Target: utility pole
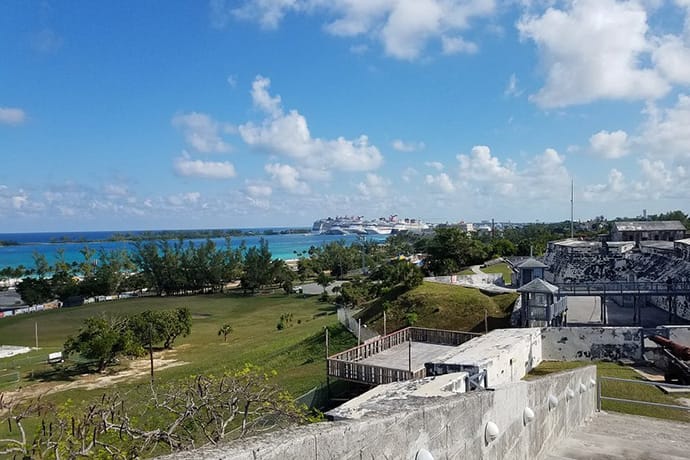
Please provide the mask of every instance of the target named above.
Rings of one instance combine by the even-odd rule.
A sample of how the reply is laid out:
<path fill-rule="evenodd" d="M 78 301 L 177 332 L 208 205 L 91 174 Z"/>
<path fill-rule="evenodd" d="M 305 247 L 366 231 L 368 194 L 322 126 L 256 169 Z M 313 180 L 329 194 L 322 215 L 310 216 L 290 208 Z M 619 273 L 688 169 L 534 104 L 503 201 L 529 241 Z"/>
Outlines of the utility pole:
<path fill-rule="evenodd" d="M 37 322 L 35 322 L 35 348 L 38 349 L 38 331 Z"/>
<path fill-rule="evenodd" d="M 150 323 L 149 326 L 149 345 L 150 367 L 150 372 L 151 384 L 153 384 L 154 380 L 154 365 L 152 349 L 152 327 Z"/>
<path fill-rule="evenodd" d="M 570 239 L 574 238 L 574 181 L 575 180 L 571 179 L 571 212 L 570 233 Z"/>

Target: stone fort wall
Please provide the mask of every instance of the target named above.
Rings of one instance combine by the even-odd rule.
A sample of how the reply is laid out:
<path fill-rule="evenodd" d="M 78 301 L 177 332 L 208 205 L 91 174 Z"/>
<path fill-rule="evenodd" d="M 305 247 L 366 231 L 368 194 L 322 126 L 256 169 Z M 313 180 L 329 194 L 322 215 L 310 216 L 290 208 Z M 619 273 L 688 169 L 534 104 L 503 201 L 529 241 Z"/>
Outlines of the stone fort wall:
<path fill-rule="evenodd" d="M 491 391 L 479 391 L 443 397 L 423 397 L 387 398 L 381 401 L 377 411 L 359 419 L 319 423 L 278 432 L 229 444 L 180 453 L 164 457 L 168 460 L 214 459 L 255 460 L 415 459 L 423 448 L 435 459 L 501 459 L 530 460 L 542 458 L 574 429 L 584 423 L 594 413 L 596 406 L 596 367 L 589 366 L 571 371 L 547 376 L 531 381 L 523 381 L 499 387 Z M 498 429 L 497 437 L 488 443 L 485 437 L 488 422 L 494 423 Z M 533 420 L 525 422 L 525 407 L 533 411 Z"/>

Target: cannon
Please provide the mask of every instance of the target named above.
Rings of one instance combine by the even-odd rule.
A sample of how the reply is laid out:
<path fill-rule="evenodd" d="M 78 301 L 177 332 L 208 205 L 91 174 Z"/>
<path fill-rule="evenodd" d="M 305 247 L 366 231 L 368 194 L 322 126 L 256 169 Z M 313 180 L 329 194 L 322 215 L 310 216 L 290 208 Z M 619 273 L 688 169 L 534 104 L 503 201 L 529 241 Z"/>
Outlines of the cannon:
<path fill-rule="evenodd" d="M 667 358 L 668 363 L 664 378 L 666 382 L 678 381 L 682 385 L 690 385 L 690 365 L 687 363 L 690 362 L 690 347 L 682 345 L 661 336 L 656 335 L 647 337 L 662 347 L 663 351 Z"/>

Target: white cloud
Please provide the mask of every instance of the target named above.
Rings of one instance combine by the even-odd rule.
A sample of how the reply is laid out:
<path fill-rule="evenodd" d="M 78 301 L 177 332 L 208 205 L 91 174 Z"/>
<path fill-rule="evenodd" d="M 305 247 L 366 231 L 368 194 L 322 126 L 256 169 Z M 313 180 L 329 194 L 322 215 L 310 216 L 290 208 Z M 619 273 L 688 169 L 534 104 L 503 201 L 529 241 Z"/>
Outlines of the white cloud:
<path fill-rule="evenodd" d="M 18 195 L 11 197 L 11 201 L 12 205 L 15 209 L 20 209 L 24 207 L 28 203 L 28 199 L 27 195 L 23 194 L 25 195 Z"/>
<path fill-rule="evenodd" d="M 492 16 L 496 10 L 496 0 L 291 0 L 265 0 L 245 1 L 240 7 L 234 7 L 221 0 L 212 0 L 212 22 L 217 26 L 224 26 L 231 16 L 257 22 L 265 29 L 275 29 L 288 13 L 324 13 L 330 18 L 324 29 L 331 34 L 344 37 L 364 36 L 380 40 L 387 55 L 400 59 L 412 60 L 419 57 L 430 41 L 440 41 L 444 53 L 476 52 L 476 45 L 463 39 L 458 34 L 468 29 L 471 21 Z"/>
<path fill-rule="evenodd" d="M 460 178 L 476 181 L 490 181 L 511 180 L 515 175 L 515 165 L 511 163 L 504 164 L 496 157 L 492 156 L 491 151 L 489 147 L 480 145 L 472 148 L 470 156 L 461 154 L 456 157 L 460 164 Z"/>
<path fill-rule="evenodd" d="M 386 196 L 388 193 L 388 189 L 390 182 L 382 177 L 368 172 L 366 175 L 365 181 L 357 184 L 357 188 L 361 194 L 367 197 L 381 198 Z"/>
<path fill-rule="evenodd" d="M 184 155 L 175 159 L 174 164 L 174 169 L 178 175 L 189 177 L 196 177 L 210 179 L 228 179 L 236 176 L 236 172 L 234 166 L 228 162 L 217 162 L 197 160 L 191 160 L 188 156 Z"/>
<path fill-rule="evenodd" d="M 425 175 L 425 183 L 440 190 L 445 193 L 451 193 L 455 191 L 455 187 L 450 177 L 446 173 L 442 173 L 436 176 L 430 175 Z"/>
<path fill-rule="evenodd" d="M 586 201 L 609 201 L 618 198 L 622 192 L 626 189 L 625 179 L 623 173 L 614 168 L 609 172 L 607 184 L 593 184 L 585 187 L 583 195 Z"/>
<path fill-rule="evenodd" d="M 0 124 L 17 125 L 24 123 L 26 119 L 26 115 L 23 109 L 18 108 L 4 107 L 0 107 Z"/>
<path fill-rule="evenodd" d="M 428 162 L 425 162 L 424 165 L 437 170 L 437 171 L 441 171 L 445 168 L 444 167 L 443 163 L 436 161 L 432 161 Z"/>
<path fill-rule="evenodd" d="M 309 186 L 304 181 L 300 180 L 300 175 L 298 170 L 289 165 L 277 163 L 273 163 L 265 165 L 264 170 L 270 175 L 273 180 L 277 181 L 280 186 L 291 193 L 298 194 L 306 194 L 310 192 Z"/>
<path fill-rule="evenodd" d="M 614 0 L 567 1 L 568 9 L 549 8 L 542 16 L 523 16 L 517 25 L 521 36 L 532 40 L 538 45 L 546 72 L 546 85 L 530 98 L 543 107 L 561 107 L 576 104 L 582 104 L 601 99 L 642 99 L 657 98 L 664 95 L 670 87 L 654 68 L 644 67 L 644 59 L 654 49 L 647 36 L 648 30 L 647 15 L 642 5 L 634 1 L 621 2 Z"/>
<path fill-rule="evenodd" d="M 106 184 L 103 188 L 104 192 L 108 195 L 113 196 L 128 196 L 128 190 L 125 185 L 113 184 Z"/>
<path fill-rule="evenodd" d="M 421 150 L 425 148 L 424 142 L 406 142 L 399 139 L 395 139 L 391 144 L 394 149 L 401 152 L 412 152 Z"/>
<path fill-rule="evenodd" d="M 518 80 L 515 74 L 511 74 L 511 75 L 504 91 L 504 95 L 507 96 L 518 97 L 524 92 L 518 88 Z"/>
<path fill-rule="evenodd" d="M 690 117 L 690 95 L 679 94 L 676 105 L 666 109 L 659 109 L 656 105 L 649 104 L 645 112 L 648 117 L 641 130 L 641 134 L 637 141 L 656 156 L 679 157 L 690 159 Z"/>
<path fill-rule="evenodd" d="M 201 194 L 198 192 L 189 192 L 167 196 L 167 202 L 172 205 L 178 207 L 184 206 L 192 204 L 198 204 L 201 197 Z"/>
<path fill-rule="evenodd" d="M 231 146 L 224 142 L 218 133 L 222 130 L 226 132 L 231 131 L 231 127 L 227 124 L 223 125 L 212 119 L 209 115 L 197 112 L 175 115 L 172 120 L 172 124 L 183 131 L 186 142 L 196 151 L 204 153 L 223 153 L 231 151 Z"/>
<path fill-rule="evenodd" d="M 629 153 L 629 147 L 628 136 L 626 132 L 621 130 L 610 132 L 603 130 L 591 136 L 589 140 L 592 151 L 597 154 L 605 158 L 614 159 L 623 157 Z"/>
<path fill-rule="evenodd" d="M 278 95 L 273 97 L 268 92 L 271 82 L 269 78 L 266 78 L 258 74 L 257 76 L 252 84 L 252 89 L 251 93 L 253 102 L 256 107 L 269 114 L 275 117 L 279 117 L 283 114 L 281 104 L 281 97 Z"/>
<path fill-rule="evenodd" d="M 272 188 L 268 185 L 262 184 L 249 184 L 246 188 L 246 193 L 253 198 L 257 198 L 261 197 L 263 198 L 271 196 L 272 192 Z"/>
<path fill-rule="evenodd" d="M 671 82 L 675 83 L 684 84 L 690 83 L 690 48 L 680 37 L 672 35 L 666 35 L 660 39 L 659 46 L 654 50 L 653 57 L 653 61 L 662 74 Z"/>
<path fill-rule="evenodd" d="M 584 198 L 589 201 L 597 202 L 606 201 L 634 200 L 645 202 L 652 200 L 660 200 L 671 199 L 680 201 L 685 200 L 690 192 L 690 178 L 685 167 L 678 165 L 672 166 L 661 160 L 654 160 L 647 158 L 643 158 L 638 161 L 639 178 L 628 180 L 624 177 L 623 173 L 616 169 L 611 170 L 606 183 L 589 185 L 585 189 Z"/>
<path fill-rule="evenodd" d="M 369 171 L 377 168 L 383 163 L 383 158 L 377 147 L 369 144 L 368 137 L 363 135 L 353 140 L 348 140 L 342 137 L 331 140 L 326 140 L 312 137 L 305 117 L 295 110 L 285 113 L 280 105 L 280 96 L 272 97 L 268 92 L 269 80 L 258 75 L 252 87 L 252 95 L 255 105 L 269 115 L 260 125 L 250 122 L 239 126 L 239 132 L 245 143 L 254 148 L 273 154 L 287 156 L 300 162 L 302 167 L 318 170 L 329 169 L 348 171 Z"/>
<path fill-rule="evenodd" d="M 415 169 L 411 167 L 407 167 L 402 173 L 401 177 L 404 182 L 409 183 L 412 179 L 413 178 L 419 174 L 419 172 Z"/>
<path fill-rule="evenodd" d="M 442 36 L 441 38 L 442 52 L 448 55 L 461 53 L 472 54 L 476 53 L 478 51 L 478 47 L 476 43 L 464 40 L 462 37 L 454 37 Z"/>
<path fill-rule="evenodd" d="M 235 75 L 229 75 L 226 80 L 228 84 L 231 88 L 235 88 L 237 85 L 237 76 Z"/>

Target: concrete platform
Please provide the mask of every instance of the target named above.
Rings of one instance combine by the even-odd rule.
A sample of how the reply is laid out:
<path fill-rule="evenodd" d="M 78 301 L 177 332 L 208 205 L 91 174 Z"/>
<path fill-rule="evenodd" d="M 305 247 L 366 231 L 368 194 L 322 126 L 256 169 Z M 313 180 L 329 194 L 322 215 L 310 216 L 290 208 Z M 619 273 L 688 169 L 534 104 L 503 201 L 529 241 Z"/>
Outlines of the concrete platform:
<path fill-rule="evenodd" d="M 409 360 L 411 355 L 412 371 L 418 370 L 424 368 L 424 363 L 434 361 L 456 347 L 450 346 L 416 342 L 411 342 L 411 351 L 407 342 L 388 349 L 368 358 L 359 361 L 359 363 L 368 365 L 385 367 L 395 369 L 406 370 L 410 367 Z"/>
<path fill-rule="evenodd" d="M 591 422 L 575 431 L 555 450 L 545 457 L 545 460 L 588 460 L 593 459 L 616 460 L 671 460 L 690 459 L 690 424 L 637 416 L 600 412 L 594 417 Z"/>

